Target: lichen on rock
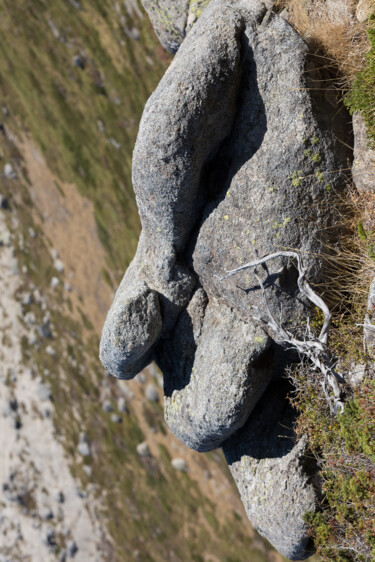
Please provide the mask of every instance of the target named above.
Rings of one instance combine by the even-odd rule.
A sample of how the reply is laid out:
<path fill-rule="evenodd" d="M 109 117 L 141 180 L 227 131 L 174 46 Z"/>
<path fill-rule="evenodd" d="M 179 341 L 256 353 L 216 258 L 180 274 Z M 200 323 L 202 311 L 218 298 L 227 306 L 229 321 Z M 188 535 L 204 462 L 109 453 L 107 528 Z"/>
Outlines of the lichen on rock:
<path fill-rule="evenodd" d="M 305 446 L 288 430 L 287 446 L 280 436 L 279 427 L 284 414 L 285 396 L 280 375 L 289 359 L 254 320 L 253 306 L 265 310 L 259 278 L 263 285 L 270 310 L 286 325 L 297 329 L 312 309 L 298 291 L 295 265 L 284 256 L 259 269 L 256 276 L 244 274 L 223 281 L 225 271 L 261 256 L 289 247 L 302 252 L 311 283 L 323 282 L 325 271 L 317 256 L 335 235 L 335 224 L 346 182 L 344 173 L 350 154 L 337 139 L 350 137 L 347 113 L 337 110 L 335 99 L 320 92 L 318 85 L 323 76 L 309 58 L 306 44 L 293 28 L 258 1 L 211 0 L 187 36 L 162 80 L 145 107 L 133 156 L 133 183 L 143 228 L 135 258 L 120 285 L 102 333 L 101 358 L 108 371 L 121 378 L 129 378 L 154 358 L 164 372 L 165 418 L 172 431 L 188 446 L 202 452 L 223 445 L 251 522 L 286 556 L 303 558 L 311 554 L 303 512 L 315 509 L 317 498 L 312 476 L 306 469 Z M 179 19 L 188 10 L 188 2 L 179 4 Z M 200 9 L 205 3 L 193 2 L 195 8 Z M 288 409 L 288 424 L 294 418 Z"/>

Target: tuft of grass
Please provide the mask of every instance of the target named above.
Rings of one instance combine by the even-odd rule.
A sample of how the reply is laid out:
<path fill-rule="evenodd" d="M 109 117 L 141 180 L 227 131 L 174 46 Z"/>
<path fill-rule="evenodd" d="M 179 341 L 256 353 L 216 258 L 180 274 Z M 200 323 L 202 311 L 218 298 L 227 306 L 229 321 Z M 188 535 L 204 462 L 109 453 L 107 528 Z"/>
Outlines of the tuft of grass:
<path fill-rule="evenodd" d="M 352 87 L 344 102 L 352 113 L 360 110 L 367 128 L 367 132 L 370 146 L 375 149 L 375 14 L 370 18 L 369 25 L 367 30 L 370 47 L 369 51 L 365 55 L 365 64 L 362 70 L 357 73 L 353 82 Z"/>

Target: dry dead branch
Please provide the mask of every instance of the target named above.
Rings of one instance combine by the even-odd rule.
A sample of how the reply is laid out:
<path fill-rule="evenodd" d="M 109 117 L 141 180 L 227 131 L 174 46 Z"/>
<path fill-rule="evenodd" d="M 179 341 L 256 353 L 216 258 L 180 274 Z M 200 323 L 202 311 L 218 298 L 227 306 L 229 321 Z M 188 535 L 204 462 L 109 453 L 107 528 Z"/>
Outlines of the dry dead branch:
<path fill-rule="evenodd" d="M 341 391 L 340 384 L 345 383 L 345 377 L 336 371 L 332 360 L 333 356 L 328 346 L 328 338 L 331 321 L 331 314 L 325 302 L 313 290 L 306 279 L 306 271 L 301 256 L 295 251 L 280 251 L 264 257 L 227 272 L 220 280 L 224 280 L 242 271 L 249 269 L 254 269 L 256 278 L 261 288 L 266 313 L 266 317 L 262 315 L 259 307 L 252 307 L 255 312 L 253 317 L 277 343 L 285 347 L 291 347 L 297 350 L 300 355 L 308 358 L 315 370 L 323 375 L 321 385 L 332 414 L 342 413 L 344 405 L 341 399 Z M 297 281 L 300 294 L 322 310 L 324 317 L 324 322 L 318 337 L 314 336 L 307 322 L 307 337 L 302 340 L 297 338 L 279 322 L 275 319 L 269 307 L 263 282 L 257 275 L 255 268 L 269 261 L 281 257 L 288 257 L 296 260 L 299 277 Z"/>

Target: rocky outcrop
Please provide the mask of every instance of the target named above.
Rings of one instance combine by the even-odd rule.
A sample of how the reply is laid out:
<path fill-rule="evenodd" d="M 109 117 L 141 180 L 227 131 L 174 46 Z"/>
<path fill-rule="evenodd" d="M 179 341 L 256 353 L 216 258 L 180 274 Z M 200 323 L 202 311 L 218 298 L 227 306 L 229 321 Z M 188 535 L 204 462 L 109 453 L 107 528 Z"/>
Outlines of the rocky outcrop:
<path fill-rule="evenodd" d="M 154 357 L 164 372 L 165 417 L 173 432 L 188 446 L 202 452 L 223 445 L 251 521 L 278 549 L 291 559 L 309 556 L 303 513 L 316 506 L 316 493 L 304 464 L 304 444 L 290 435 L 287 451 L 276 429 L 282 417 L 280 371 L 281 356 L 278 347 L 253 319 L 253 307 L 265 308 L 260 282 L 264 287 L 270 309 L 286 326 L 297 329 L 311 309 L 297 290 L 295 265 L 287 258 L 278 258 L 257 272 L 258 277 L 245 273 L 223 280 L 223 272 L 261 256 L 287 248 L 302 252 L 310 281 L 317 284 L 325 278 L 321 262 L 315 257 L 333 240 L 336 211 L 346 181 L 342 170 L 351 156 L 337 139 L 348 138 L 347 115 L 337 111 L 335 99 L 317 88 L 322 77 L 308 58 L 306 45 L 299 35 L 283 20 L 257 1 L 212 0 L 183 42 L 171 66 L 146 105 L 133 157 L 133 182 L 143 228 L 136 255 L 121 284 L 105 324 L 101 344 L 101 360 L 108 371 L 119 378 L 130 378 Z M 257 405 L 269 383 L 275 393 Z M 248 494 L 249 477 L 256 492 Z"/>
<path fill-rule="evenodd" d="M 305 455 L 306 438 L 296 439 L 292 429 L 295 416 L 287 398 L 287 392 L 291 390 L 287 380 L 277 380 L 271 384 L 253 412 L 244 427 L 225 443 L 223 448 L 229 467 L 239 489 L 246 512 L 255 529 L 273 543 L 280 553 L 292 560 L 300 560 L 308 557 L 315 552 L 306 532 L 306 526 L 300 514 L 315 511 L 317 504 L 316 484 L 318 484 L 314 462 Z"/>

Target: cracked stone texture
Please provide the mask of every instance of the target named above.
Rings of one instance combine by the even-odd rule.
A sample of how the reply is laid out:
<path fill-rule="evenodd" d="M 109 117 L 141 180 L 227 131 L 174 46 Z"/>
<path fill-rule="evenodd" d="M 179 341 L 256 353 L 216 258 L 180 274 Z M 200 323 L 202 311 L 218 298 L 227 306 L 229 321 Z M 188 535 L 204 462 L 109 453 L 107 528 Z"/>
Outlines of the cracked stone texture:
<path fill-rule="evenodd" d="M 241 498 L 250 521 L 256 530 L 270 541 L 280 553 L 291 560 L 299 560 L 307 558 L 314 553 L 303 518 L 304 513 L 317 509 L 317 494 L 315 490 L 316 468 L 313 462 L 305 456 L 306 441 L 304 437 L 297 441 L 291 429 L 295 415 L 286 396 L 290 388 L 286 380 L 275 380 L 270 386 L 243 428 L 224 444 L 223 450 L 231 472 L 240 492 Z"/>
<path fill-rule="evenodd" d="M 135 257 L 124 277 L 106 321 L 101 344 L 101 358 L 108 371 L 120 378 L 130 378 L 154 357 L 164 373 L 166 419 L 173 432 L 190 447 L 203 451 L 232 442 L 231 436 L 245 425 L 274 374 L 278 371 L 277 347 L 253 320 L 254 306 L 265 312 L 259 279 L 263 282 L 270 309 L 290 330 L 304 323 L 310 308 L 298 293 L 296 269 L 290 260 L 282 258 L 269 262 L 267 268 L 257 268 L 258 280 L 251 271 L 223 280 L 226 271 L 280 249 L 296 249 L 302 252 L 310 283 L 319 283 L 328 275 L 317 256 L 334 240 L 336 219 L 346 181 L 344 169 L 348 167 L 350 153 L 338 139 L 351 143 L 347 112 L 338 109 L 334 94 L 318 86 L 325 76 L 308 57 L 306 43 L 283 19 L 269 12 L 261 1 L 212 0 L 189 32 L 163 79 L 147 104 L 141 122 L 133 159 L 133 181 L 143 229 Z M 295 443 L 287 454 L 273 458 L 266 471 L 255 471 L 259 482 L 271 471 L 279 475 L 280 485 L 272 488 L 275 506 L 280 505 L 279 524 L 272 525 L 272 510 L 247 498 L 249 516 L 278 550 L 302 558 L 308 553 L 303 515 L 310 500 L 303 500 L 306 481 L 303 471 L 303 448 Z M 301 502 L 293 504 L 290 519 L 297 529 L 287 545 L 282 537 L 284 487 L 289 484 L 285 465 L 299 477 L 290 484 L 293 499 L 301 492 Z M 137 304 L 126 304 L 129 294 L 152 301 L 151 314 L 145 314 Z M 241 490 L 246 475 L 237 471 L 237 484 Z"/>
<path fill-rule="evenodd" d="M 166 421 L 174 434 L 190 448 L 200 451 L 211 450 L 221 445 L 223 440 L 244 424 L 249 414 L 266 388 L 273 374 L 273 356 L 270 352 L 271 340 L 261 329 L 240 319 L 226 306 L 214 300 L 209 301 L 206 309 L 203 300 L 207 302 L 207 298 L 202 289 L 197 290 L 185 312 L 181 315 L 172 337 L 165 342 L 159 357 L 159 363 L 164 375 L 164 389 L 165 393 L 164 408 Z"/>

